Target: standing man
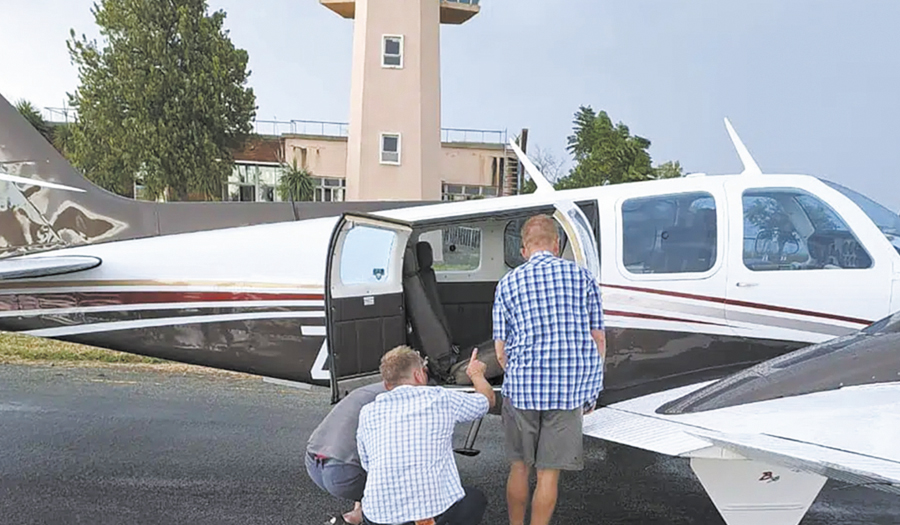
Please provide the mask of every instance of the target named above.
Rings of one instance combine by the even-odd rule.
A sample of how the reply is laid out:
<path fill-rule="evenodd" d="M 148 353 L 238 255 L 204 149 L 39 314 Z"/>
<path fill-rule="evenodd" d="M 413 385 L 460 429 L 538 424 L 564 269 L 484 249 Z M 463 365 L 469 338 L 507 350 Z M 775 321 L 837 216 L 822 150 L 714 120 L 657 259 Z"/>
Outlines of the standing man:
<path fill-rule="evenodd" d="M 539 215 L 529 219 L 522 228 L 522 255 L 528 261 L 508 274 L 498 283 L 493 310 L 493 333 L 498 360 L 505 370 L 502 413 L 507 453 L 511 466 L 507 486 L 507 497 L 510 525 L 523 525 L 529 494 L 529 477 L 532 466 L 537 470 L 537 484 L 532 501 L 531 525 L 548 525 L 556 505 L 559 474 L 561 470 L 581 470 L 583 466 L 582 418 L 585 411 L 592 410 L 602 387 L 605 342 L 599 286 L 589 273 L 572 262 L 559 258 L 559 239 L 556 224 L 549 216 Z"/>
<path fill-rule="evenodd" d="M 388 391 L 361 410 L 357 439 L 361 461 L 368 474 L 362 505 L 364 523 L 371 525 L 405 524 L 442 525 L 479 525 L 486 507 L 486 498 L 479 489 L 462 487 L 452 449 L 452 438 L 455 424 L 476 420 L 486 415 L 495 398 L 492 388 L 484 378 L 485 365 L 477 360 L 476 349 L 466 370 L 477 393 L 465 393 L 428 385 L 427 362 L 416 352 L 407 346 L 400 346 L 388 352 L 381 360 L 380 371 Z"/>
<path fill-rule="evenodd" d="M 313 432 L 309 439 L 305 461 L 308 474 L 318 487 L 336 497 L 355 502 L 355 508 L 342 516 L 344 524 L 359 525 L 362 521 L 361 502 L 366 481 L 366 473 L 360 464 L 360 458 L 357 450 L 356 435 L 360 411 L 366 405 L 374 401 L 377 395 L 386 392 L 386 388 L 382 382 L 356 389 L 339 402 Z M 336 516 L 330 523 L 339 523 Z"/>

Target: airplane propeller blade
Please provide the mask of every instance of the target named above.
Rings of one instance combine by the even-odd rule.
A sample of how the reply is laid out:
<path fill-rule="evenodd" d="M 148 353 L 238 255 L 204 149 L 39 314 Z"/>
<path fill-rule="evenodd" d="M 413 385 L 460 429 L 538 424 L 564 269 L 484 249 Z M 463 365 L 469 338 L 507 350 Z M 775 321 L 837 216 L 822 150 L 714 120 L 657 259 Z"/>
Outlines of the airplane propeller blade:
<path fill-rule="evenodd" d="M 727 130 L 734 145 L 743 164 L 744 168 L 742 175 L 762 175 L 762 171 L 754 160 L 746 147 L 741 140 L 732 126 L 728 118 L 724 119 Z"/>
<path fill-rule="evenodd" d="M 555 191 L 552 185 L 521 149 L 514 141 L 510 140 L 509 144 L 524 167 L 526 172 L 536 184 L 537 188 L 535 193 L 542 193 Z"/>
<path fill-rule="evenodd" d="M 81 192 L 85 192 L 85 189 L 76 188 L 59 184 L 33 179 L 11 175 L 6 173 L 0 172 L 0 180 L 16 183 L 26 184 L 67 191 Z"/>

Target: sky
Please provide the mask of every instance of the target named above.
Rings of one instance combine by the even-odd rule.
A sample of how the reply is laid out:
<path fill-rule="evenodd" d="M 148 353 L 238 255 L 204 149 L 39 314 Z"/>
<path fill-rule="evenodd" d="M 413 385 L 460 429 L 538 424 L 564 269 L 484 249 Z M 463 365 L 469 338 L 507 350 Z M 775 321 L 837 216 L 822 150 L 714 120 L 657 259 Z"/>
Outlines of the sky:
<path fill-rule="evenodd" d="M 652 142 L 650 153 L 655 164 L 677 159 L 688 172 L 737 173 L 743 169 L 722 121 L 728 117 L 764 173 L 802 173 L 826 178 L 860 191 L 896 211 L 900 210 L 900 176 L 896 153 L 900 137 L 900 2 L 894 0 L 630 0 L 481 0 L 481 13 L 464 25 L 442 27 L 442 123 L 444 127 L 508 130 L 511 136 L 528 127 L 530 152 L 536 145 L 567 161 L 566 138 L 571 132 L 573 114 L 583 105 L 607 111 L 611 118 Z M 227 12 L 225 24 L 235 45 L 249 52 L 250 84 L 257 97 L 257 119 L 347 121 L 349 113 L 352 24 L 312 0 L 209 0 L 210 9 Z M 99 36 L 91 14 L 92 0 L 0 0 L 0 94 L 13 102 L 24 97 L 40 107 L 59 107 L 78 84 L 77 70 L 69 61 L 65 42 L 71 29 L 95 38 Z"/>

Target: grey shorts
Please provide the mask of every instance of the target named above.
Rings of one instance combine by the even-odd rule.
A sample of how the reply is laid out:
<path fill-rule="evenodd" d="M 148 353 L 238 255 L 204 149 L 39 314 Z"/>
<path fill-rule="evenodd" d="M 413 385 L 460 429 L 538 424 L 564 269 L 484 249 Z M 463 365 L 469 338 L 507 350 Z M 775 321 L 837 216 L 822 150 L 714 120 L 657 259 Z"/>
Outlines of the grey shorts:
<path fill-rule="evenodd" d="M 553 410 L 547 411 L 521 410 L 514 407 L 508 398 L 504 397 L 502 411 L 507 457 L 510 462 L 523 461 L 528 467 L 533 466 L 537 469 L 577 471 L 583 469 L 583 412 L 581 407 L 571 410 Z"/>

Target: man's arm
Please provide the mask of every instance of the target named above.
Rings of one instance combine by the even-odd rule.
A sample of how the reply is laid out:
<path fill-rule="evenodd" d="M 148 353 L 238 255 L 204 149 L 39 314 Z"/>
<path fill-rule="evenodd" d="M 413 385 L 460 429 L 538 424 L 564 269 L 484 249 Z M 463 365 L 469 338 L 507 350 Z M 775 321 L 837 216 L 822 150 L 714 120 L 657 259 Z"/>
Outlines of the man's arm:
<path fill-rule="evenodd" d="M 496 401 L 494 392 L 491 386 L 485 378 L 486 365 L 477 359 L 477 348 L 474 349 L 469 363 L 466 369 L 466 373 L 472 381 L 476 391 L 487 398 L 489 405 L 489 409 L 494 407 Z"/>
<path fill-rule="evenodd" d="M 365 432 L 363 414 L 361 410 L 357 431 L 357 445 L 361 466 L 364 470 L 368 472 L 368 458 L 365 446 L 365 441 L 364 436 Z"/>
<path fill-rule="evenodd" d="M 591 331 L 591 335 L 597 346 L 602 361 L 605 363 L 606 357 L 606 343 L 605 332 L 602 330 L 595 330 L 597 329 Z"/>
<path fill-rule="evenodd" d="M 499 340 L 494 341 L 495 352 L 499 363 L 502 368 L 505 372 L 507 364 L 505 352 L 505 341 Z"/>
<path fill-rule="evenodd" d="M 504 282 L 506 281 L 501 280 L 496 289 L 494 302 L 492 310 L 492 328 L 495 350 L 498 361 L 504 371 L 506 370 L 505 340 L 507 339 L 508 331 L 508 324 L 506 316 L 506 309 L 504 303 Z"/>

